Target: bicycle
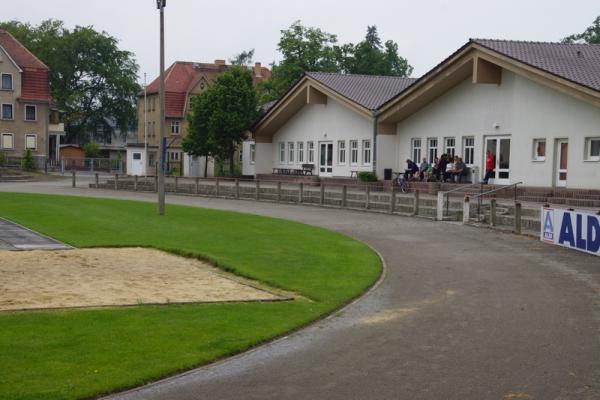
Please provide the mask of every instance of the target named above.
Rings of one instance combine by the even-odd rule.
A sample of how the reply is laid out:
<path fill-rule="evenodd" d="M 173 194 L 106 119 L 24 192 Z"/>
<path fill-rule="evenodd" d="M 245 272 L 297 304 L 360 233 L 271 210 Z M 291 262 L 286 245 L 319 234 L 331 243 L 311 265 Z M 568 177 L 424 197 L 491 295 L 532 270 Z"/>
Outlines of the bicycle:
<path fill-rule="evenodd" d="M 399 188 L 402 193 L 407 193 L 408 191 L 408 184 L 404 175 L 405 174 L 399 174 L 395 181 L 396 184 Z"/>

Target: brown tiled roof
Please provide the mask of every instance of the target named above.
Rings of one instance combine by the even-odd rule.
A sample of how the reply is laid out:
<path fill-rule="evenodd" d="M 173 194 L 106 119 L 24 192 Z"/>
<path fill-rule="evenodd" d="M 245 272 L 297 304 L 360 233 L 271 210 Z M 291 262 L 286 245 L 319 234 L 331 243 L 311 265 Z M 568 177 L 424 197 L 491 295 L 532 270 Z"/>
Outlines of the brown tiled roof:
<path fill-rule="evenodd" d="M 0 46 L 3 48 L 22 71 L 21 101 L 51 101 L 50 89 L 48 73 L 48 67 L 43 63 L 9 33 L 0 29 Z"/>
<path fill-rule="evenodd" d="M 361 106 L 371 110 L 376 110 L 383 104 L 397 95 L 412 84 L 416 79 L 410 78 L 386 76 L 360 75 L 333 73 L 317 72 L 307 72 L 306 75 L 322 84 L 337 93 Z"/>
<path fill-rule="evenodd" d="M 500 40 L 480 39 L 471 39 L 471 42 L 487 48 L 510 58 L 589 88 L 600 91 L 600 44 L 574 44 Z"/>

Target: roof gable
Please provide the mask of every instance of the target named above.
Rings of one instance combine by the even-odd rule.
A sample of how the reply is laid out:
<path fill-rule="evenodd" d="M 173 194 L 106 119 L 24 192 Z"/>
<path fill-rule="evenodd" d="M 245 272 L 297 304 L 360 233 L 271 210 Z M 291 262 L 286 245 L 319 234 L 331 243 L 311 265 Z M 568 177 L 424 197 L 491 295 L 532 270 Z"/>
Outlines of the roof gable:
<path fill-rule="evenodd" d="M 0 30 L 0 45 L 17 65 L 20 69 L 28 68 L 48 70 L 48 67 L 36 57 L 32 53 L 7 31 Z"/>

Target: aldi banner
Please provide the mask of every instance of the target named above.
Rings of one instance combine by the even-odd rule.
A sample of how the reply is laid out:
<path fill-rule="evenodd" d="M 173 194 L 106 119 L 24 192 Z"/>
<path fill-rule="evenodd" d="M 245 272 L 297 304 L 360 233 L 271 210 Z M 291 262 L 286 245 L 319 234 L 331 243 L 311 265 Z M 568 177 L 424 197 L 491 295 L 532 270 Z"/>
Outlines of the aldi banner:
<path fill-rule="evenodd" d="M 559 209 L 547 208 L 543 207 L 541 215 L 541 233 L 540 237 L 542 241 L 560 246 L 569 248 L 600 256 L 600 215 L 596 215 L 589 213 Z"/>

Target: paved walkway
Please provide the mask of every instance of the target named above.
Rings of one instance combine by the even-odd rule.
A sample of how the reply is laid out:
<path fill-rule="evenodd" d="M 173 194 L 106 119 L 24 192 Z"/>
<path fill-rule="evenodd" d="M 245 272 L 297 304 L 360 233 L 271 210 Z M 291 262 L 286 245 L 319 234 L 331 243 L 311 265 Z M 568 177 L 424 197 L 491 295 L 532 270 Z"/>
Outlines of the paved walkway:
<path fill-rule="evenodd" d="M 47 250 L 71 249 L 71 247 L 64 244 L 53 239 L 46 237 L 28 229 L 4 219 L 0 218 L 0 250 L 38 250 L 42 249 Z"/>
<path fill-rule="evenodd" d="M 586 399 L 600 399 L 600 263 L 599 258 L 543 244 L 537 240 L 449 223 L 437 223 L 420 219 L 311 207 L 199 198 L 168 196 L 168 201 L 179 204 L 240 211 L 291 219 L 340 231 L 372 245 L 382 254 L 387 264 L 387 273 L 381 284 L 366 296 L 341 312 L 306 329 L 242 355 L 171 378 L 143 388 L 112 397 L 118 399 L 475 399 Z M 126 198 L 154 201 L 155 195 L 68 188 L 66 184 L 13 186 L 0 184 L 0 189 Z"/>

